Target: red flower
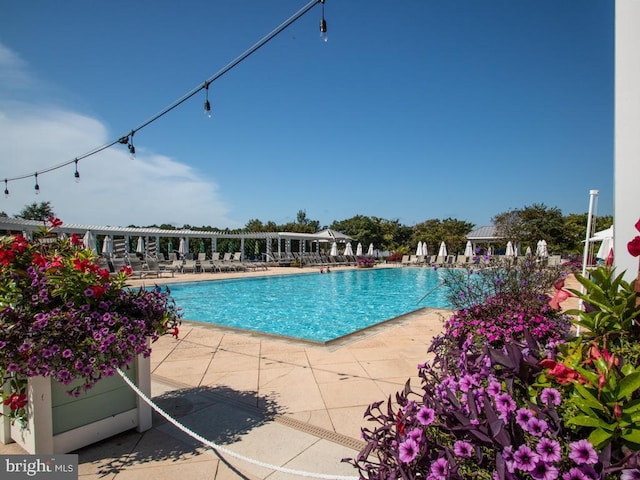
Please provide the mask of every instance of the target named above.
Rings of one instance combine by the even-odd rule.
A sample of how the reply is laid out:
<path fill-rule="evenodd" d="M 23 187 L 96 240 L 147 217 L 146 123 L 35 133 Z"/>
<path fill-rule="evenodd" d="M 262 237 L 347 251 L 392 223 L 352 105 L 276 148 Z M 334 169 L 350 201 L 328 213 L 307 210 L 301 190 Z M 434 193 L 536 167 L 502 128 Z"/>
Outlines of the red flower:
<path fill-rule="evenodd" d="M 636 237 L 629 242 L 628 241 L 627 247 L 630 254 L 635 257 L 640 256 L 640 236 L 636 236 Z M 636 224 L 636 229 L 640 223 L 640 221 Z"/>
<path fill-rule="evenodd" d="M 15 258 L 15 254 L 14 254 L 13 250 L 0 249 L 0 264 L 7 266 L 13 262 Z"/>
<path fill-rule="evenodd" d="M 555 377 L 556 381 L 562 385 L 570 383 L 574 381 L 578 381 L 581 383 L 585 383 L 586 379 L 580 374 L 574 370 L 566 366 L 551 359 L 545 359 L 540 362 L 540 365 L 544 368 L 549 368 L 548 375 Z"/>
<path fill-rule="evenodd" d="M 4 400 L 4 405 L 8 405 L 11 410 L 16 410 L 25 407 L 27 402 L 26 399 L 26 394 L 18 394 L 14 392 L 14 393 Z"/>
<path fill-rule="evenodd" d="M 131 267 L 126 265 L 122 267 L 121 267 L 120 271 L 124 273 L 129 276 L 132 275 L 133 271 Z"/>
<path fill-rule="evenodd" d="M 50 217 L 48 220 L 49 224 L 50 224 L 51 228 L 55 228 L 60 226 L 64 224 L 63 223 L 59 218 Z"/>
<path fill-rule="evenodd" d="M 640 219 L 636 222 L 635 227 L 640 233 Z"/>
<path fill-rule="evenodd" d="M 29 245 L 29 243 L 23 236 L 18 234 L 14 236 L 14 240 L 12 245 L 12 249 L 19 253 L 21 253 L 25 251 Z"/>
<path fill-rule="evenodd" d="M 47 261 L 46 257 L 37 252 L 33 254 L 32 262 L 33 264 L 43 268 L 46 267 Z"/>
<path fill-rule="evenodd" d="M 173 336 L 177 339 L 178 338 L 179 330 L 177 326 L 175 326 L 171 334 Z"/>
<path fill-rule="evenodd" d="M 104 294 L 106 291 L 106 287 L 98 285 L 96 285 L 91 287 L 93 291 L 93 294 L 94 298 L 101 298 Z"/>
<path fill-rule="evenodd" d="M 104 269 L 100 269 L 98 272 L 98 274 L 103 281 L 105 281 L 109 279 L 110 277 L 110 273 L 108 270 Z"/>
<path fill-rule="evenodd" d="M 76 246 L 80 246 L 83 245 L 83 241 L 77 234 L 73 233 L 71 236 L 71 241 L 72 245 Z"/>

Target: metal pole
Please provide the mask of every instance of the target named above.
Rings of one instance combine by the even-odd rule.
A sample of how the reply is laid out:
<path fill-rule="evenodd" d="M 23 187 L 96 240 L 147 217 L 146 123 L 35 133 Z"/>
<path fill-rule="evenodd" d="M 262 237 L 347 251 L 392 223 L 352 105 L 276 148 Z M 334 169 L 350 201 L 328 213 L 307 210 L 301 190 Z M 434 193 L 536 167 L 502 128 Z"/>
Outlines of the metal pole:
<path fill-rule="evenodd" d="M 600 191 L 596 190 L 590 190 L 590 199 L 588 216 L 587 223 L 587 228 L 585 238 L 585 243 L 583 252 L 582 275 L 584 277 L 586 277 L 588 259 L 590 247 L 589 242 L 591 235 L 592 226 L 592 222 L 595 200 Z M 583 301 L 584 300 L 580 299 L 579 304 L 579 309 L 582 310 L 584 309 Z M 577 326 L 577 335 L 580 335 L 580 326 Z M 581 293 L 585 293 L 584 286 L 581 285 Z"/>

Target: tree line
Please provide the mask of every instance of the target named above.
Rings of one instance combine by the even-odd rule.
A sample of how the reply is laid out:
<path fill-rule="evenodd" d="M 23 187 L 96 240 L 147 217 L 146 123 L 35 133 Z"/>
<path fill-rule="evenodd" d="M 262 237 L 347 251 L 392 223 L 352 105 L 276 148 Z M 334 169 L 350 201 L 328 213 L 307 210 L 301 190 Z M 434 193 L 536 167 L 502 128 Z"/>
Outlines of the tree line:
<path fill-rule="evenodd" d="M 310 219 L 304 210 L 299 210 L 295 221 L 281 224 L 271 221 L 263 222 L 258 219 L 250 219 L 242 229 L 221 229 L 211 226 L 200 226 L 184 225 L 180 228 L 195 230 L 220 230 L 231 233 L 248 232 L 273 232 L 284 231 L 302 233 L 314 233 L 324 228 L 330 228 L 350 236 L 367 247 L 369 243 L 373 243 L 376 249 L 405 254 L 411 253 L 415 249 L 418 242 L 426 242 L 430 253 L 435 254 L 441 241 L 445 241 L 449 254 L 463 253 L 467 240 L 467 235 L 477 226 L 470 222 L 453 218 L 439 219 L 429 219 L 412 226 L 402 225 L 398 219 L 388 219 L 372 216 L 357 215 L 348 219 L 334 221 L 330 225 L 321 226 L 320 221 Z M 499 213 L 493 217 L 492 222 L 496 230 L 496 235 L 504 239 L 503 243 L 510 241 L 520 245 L 522 253 L 528 245 L 534 252 L 537 243 L 541 238 L 546 241 L 550 253 L 579 254 L 583 251 L 588 213 L 563 215 L 560 209 L 542 204 L 535 204 Z M 56 215 L 49 201 L 38 204 L 34 202 L 24 207 L 15 217 L 25 219 L 42 221 Z M 597 217 L 597 229 L 601 230 L 610 227 L 613 223 L 613 216 Z M 169 224 L 143 226 L 149 228 L 158 228 L 175 231 L 178 227 Z M 9 216 L 4 212 L 0 212 L 0 216 Z M 498 250 L 504 245 L 497 243 Z"/>

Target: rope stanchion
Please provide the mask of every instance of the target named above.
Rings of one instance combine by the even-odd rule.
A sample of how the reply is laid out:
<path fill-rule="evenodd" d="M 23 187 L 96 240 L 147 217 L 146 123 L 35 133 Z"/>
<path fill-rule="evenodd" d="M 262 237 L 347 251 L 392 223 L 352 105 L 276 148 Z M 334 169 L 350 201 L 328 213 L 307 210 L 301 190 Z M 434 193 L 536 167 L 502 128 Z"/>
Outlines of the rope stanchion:
<path fill-rule="evenodd" d="M 216 451 L 254 465 L 272 470 L 303 477 L 316 478 L 330 480 L 358 480 L 359 477 L 316 473 L 293 469 L 263 462 L 234 452 L 207 439 L 183 425 L 176 420 L 156 404 L 143 392 L 119 369 L 116 369 L 119 375 L 139 397 L 161 416 L 180 430 L 204 445 Z"/>

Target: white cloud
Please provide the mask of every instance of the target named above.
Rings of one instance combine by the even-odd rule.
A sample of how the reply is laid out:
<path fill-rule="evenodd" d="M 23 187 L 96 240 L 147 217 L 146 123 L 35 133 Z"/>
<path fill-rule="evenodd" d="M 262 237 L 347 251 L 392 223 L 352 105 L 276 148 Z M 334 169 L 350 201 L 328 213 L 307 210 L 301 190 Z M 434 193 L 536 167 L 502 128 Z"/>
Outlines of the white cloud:
<path fill-rule="evenodd" d="M 35 202 L 49 201 L 57 215 L 66 223 L 124 226 L 131 224 L 142 225 L 169 223 L 179 226 L 186 224 L 198 226 L 204 224 L 222 228 L 239 226 L 237 222 L 228 217 L 229 208 L 219 194 L 217 184 L 212 179 L 204 178 L 191 167 L 166 156 L 145 150 L 137 145 L 136 160 L 130 160 L 125 148 L 118 145 L 79 161 L 80 183 L 74 183 L 74 164 L 69 165 L 48 173 L 39 174 L 40 195 L 34 195 L 35 177 L 9 182 L 10 197 L 5 199 L 0 198 L 0 210 L 10 215 L 17 214 L 26 205 Z M 75 157 L 109 142 L 113 139 L 101 121 L 82 114 L 55 107 L 40 107 L 15 101 L 0 101 L 0 180 L 33 173 L 71 160 Z M 24 62 L 0 43 L 0 85 L 3 79 L 28 79 Z"/>

